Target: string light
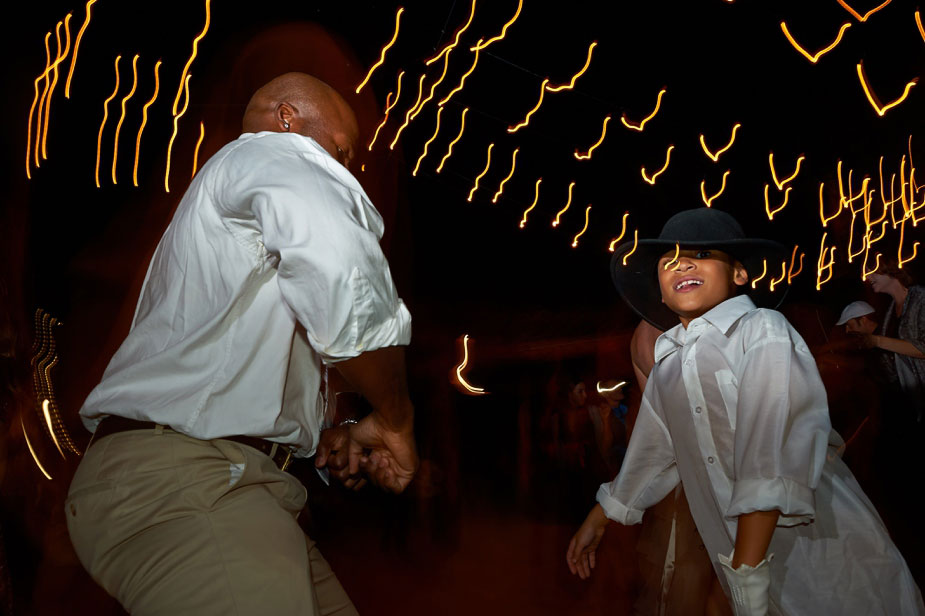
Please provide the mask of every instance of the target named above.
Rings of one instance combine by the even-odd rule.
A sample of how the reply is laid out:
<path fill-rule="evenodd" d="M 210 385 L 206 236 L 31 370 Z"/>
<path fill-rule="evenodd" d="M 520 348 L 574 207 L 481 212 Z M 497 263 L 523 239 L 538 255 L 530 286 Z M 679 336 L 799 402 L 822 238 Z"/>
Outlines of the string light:
<path fill-rule="evenodd" d="M 627 226 L 627 219 L 629 215 L 629 212 L 625 212 L 622 218 L 622 228 L 620 234 L 610 242 L 608 249 L 609 252 L 614 252 L 616 244 L 622 239 L 626 232 Z"/>
<path fill-rule="evenodd" d="M 514 173 L 516 166 L 516 157 L 519 151 L 519 147 L 513 151 L 512 156 L 512 162 L 511 169 L 509 173 L 501 182 L 497 191 L 492 199 L 492 203 L 497 203 L 498 198 L 500 197 L 503 191 L 505 184 L 510 180 Z"/>
<path fill-rule="evenodd" d="M 486 393 L 484 389 L 479 387 L 476 387 L 468 383 L 466 379 L 462 375 L 462 371 L 467 367 L 469 354 L 468 347 L 469 336 L 465 335 L 463 338 L 463 344 L 464 356 L 462 362 L 457 366 L 455 371 L 458 382 L 469 392 L 478 395 Z"/>
<path fill-rule="evenodd" d="M 772 179 L 778 190 L 783 190 L 785 186 L 793 180 L 799 173 L 801 164 L 806 156 L 800 155 L 797 160 L 794 172 L 789 176 L 783 180 L 778 180 L 773 160 L 773 151 L 769 155 L 769 163 Z"/>
<path fill-rule="evenodd" d="M 458 45 L 461 36 L 469 27 L 473 21 L 476 4 L 476 0 L 472 0 L 469 18 L 465 24 L 456 32 L 453 42 L 448 44 L 435 56 L 425 61 L 425 65 L 429 66 L 440 59 L 439 58 L 445 55 L 449 55 L 450 51 Z"/>
<path fill-rule="evenodd" d="M 396 41 L 400 27 L 400 18 L 404 10 L 403 6 L 398 8 L 395 19 L 395 29 L 391 39 L 382 49 L 378 61 L 372 65 L 363 81 L 356 87 L 355 91 L 358 95 L 369 80 L 375 70 L 384 63 L 386 53 Z"/>
<path fill-rule="evenodd" d="M 440 129 L 440 125 L 441 115 L 444 108 L 443 107 L 439 107 L 437 112 L 435 129 L 433 135 L 425 142 L 422 154 L 420 156 L 412 173 L 415 178 L 421 163 L 426 156 L 428 152 L 429 145 L 436 139 Z"/>
<path fill-rule="evenodd" d="M 201 145 L 203 143 L 205 134 L 204 123 L 202 120 L 200 123 L 200 134 L 194 149 L 193 162 L 192 168 L 191 179 L 194 177 L 198 168 L 198 158 Z"/>
<path fill-rule="evenodd" d="M 539 189 L 543 178 L 539 178 L 535 185 L 535 196 L 533 201 L 531 205 L 523 212 L 522 219 L 519 224 L 519 228 L 523 229 L 527 221 L 527 217 L 529 212 L 537 206 L 539 195 Z"/>
<path fill-rule="evenodd" d="M 481 38 L 475 46 L 469 49 L 472 51 L 479 51 L 498 41 L 502 40 L 506 35 L 508 28 L 516 21 L 520 14 L 523 6 L 523 0 L 519 0 L 517 8 L 512 18 L 507 22 L 503 26 L 500 34 L 491 38 L 483 43 Z"/>
<path fill-rule="evenodd" d="M 701 134 L 699 139 L 703 150 L 710 159 L 714 162 L 718 162 L 719 157 L 731 147 L 735 140 L 737 130 L 741 127 L 741 123 L 736 123 L 732 129 L 731 136 L 726 145 L 714 153 L 710 151 L 705 142 L 705 138 L 703 134 Z"/>
<path fill-rule="evenodd" d="M 888 110 L 903 102 L 907 97 L 911 88 L 917 83 L 918 79 L 913 79 L 906 84 L 903 94 L 898 98 L 883 106 L 874 92 L 870 89 L 862 61 L 856 65 L 857 72 L 861 85 L 868 100 L 878 115 L 882 117 Z"/>
<path fill-rule="evenodd" d="M 586 160 L 590 159 L 594 150 L 601 145 L 605 138 L 608 124 L 612 117 L 608 114 L 603 120 L 602 131 L 600 138 L 595 143 L 591 145 L 587 152 L 582 154 L 576 149 L 574 155 L 577 160 Z"/>
<path fill-rule="evenodd" d="M 205 0 L 205 23 L 203 28 L 199 34 L 195 37 L 192 43 L 192 51 L 181 73 L 177 93 L 171 109 L 172 115 L 176 116 L 181 94 L 188 87 L 187 83 L 189 70 L 198 53 L 198 44 L 205 37 L 210 25 L 210 4 L 211 0 Z"/>
<path fill-rule="evenodd" d="M 670 145 L 667 150 L 666 153 L 665 161 L 662 167 L 650 177 L 648 176 L 644 167 L 641 168 L 641 173 L 644 180 L 651 185 L 654 185 L 656 178 L 664 172 L 667 168 L 669 164 L 671 151 L 673 150 L 674 146 Z"/>
<path fill-rule="evenodd" d="M 638 228 L 634 232 L 634 243 L 632 248 L 622 259 L 622 265 L 626 267 L 628 258 L 635 252 L 638 246 Z"/>
<path fill-rule="evenodd" d="M 876 7 L 872 9 L 862 16 L 846 2 L 843 0 L 838 0 L 836 1 L 853 16 L 861 22 L 865 22 L 869 17 L 891 3 L 892 0 L 886 0 Z"/>
<path fill-rule="evenodd" d="M 589 204 L 586 209 L 585 214 L 585 222 L 583 227 L 579 233 L 574 237 L 571 244 L 572 248 L 576 248 L 578 244 L 578 240 L 587 230 L 589 223 L 589 214 L 591 210 L 591 204 Z"/>
<path fill-rule="evenodd" d="M 491 153 L 495 143 L 490 143 L 488 147 L 487 154 L 487 159 L 484 170 L 476 177 L 472 190 L 471 188 L 467 201 L 471 202 L 474 194 L 479 186 L 479 182 L 487 173 L 489 169 L 491 162 Z"/>
<path fill-rule="evenodd" d="M 568 196 L 566 204 L 564 208 L 557 213 L 555 218 L 552 223 L 552 227 L 557 227 L 560 223 L 560 219 L 563 214 L 569 209 L 572 201 L 573 194 L 573 190 L 576 184 L 574 181 L 569 184 L 568 191 Z"/>
<path fill-rule="evenodd" d="M 785 22 L 781 20 L 780 26 L 785 36 L 792 46 L 812 63 L 817 63 L 820 57 L 835 48 L 841 41 L 845 31 L 852 25 L 848 22 L 844 23 L 840 28 L 835 40 L 830 44 L 814 54 L 810 54 L 806 49 L 795 40 L 790 33 Z"/>
<path fill-rule="evenodd" d="M 582 76 L 589 68 L 591 61 L 593 49 L 597 46 L 597 41 L 590 43 L 587 53 L 586 61 L 582 68 L 577 73 L 573 75 L 569 82 L 559 86 L 551 86 L 547 85 L 546 89 L 551 92 L 556 92 L 564 90 L 570 90 L 574 88 L 578 78 Z"/>
<path fill-rule="evenodd" d="M 380 131 L 387 122 L 389 117 L 389 113 L 391 110 L 398 102 L 401 92 L 401 84 L 405 71 L 401 71 L 398 76 L 398 80 L 395 95 L 395 99 L 390 103 L 392 93 L 390 92 L 387 96 L 383 119 L 376 129 L 373 137 L 368 146 L 368 151 L 371 151 Z"/>
<path fill-rule="evenodd" d="M 764 192 L 765 208 L 769 220 L 773 220 L 774 215 L 781 211 L 787 205 L 789 197 L 789 193 L 792 189 L 792 187 L 788 186 L 785 191 L 782 203 L 777 207 L 772 210 L 769 204 L 769 185 L 765 183 Z"/>
<path fill-rule="evenodd" d="M 441 160 L 436 170 L 438 174 L 442 171 L 444 164 L 449 158 L 452 155 L 453 147 L 462 137 L 465 127 L 465 118 L 469 108 L 467 107 L 463 109 L 461 116 L 461 123 L 459 131 L 456 137 L 449 143 L 447 152 L 446 153 Z"/>
<path fill-rule="evenodd" d="M 662 96 L 666 93 L 667 89 L 663 88 L 659 92 L 654 110 L 647 116 L 637 124 L 635 124 L 627 120 L 624 113 L 621 117 L 621 121 L 627 128 L 641 132 L 644 128 L 645 124 L 655 117 L 660 108 Z"/>
<path fill-rule="evenodd" d="M 116 79 L 114 89 L 112 93 L 104 102 L 104 112 L 103 119 L 101 123 L 98 135 L 97 148 L 96 163 L 95 180 L 97 188 L 101 187 L 99 180 L 99 173 L 101 150 L 101 144 L 102 136 L 106 122 L 108 118 L 108 105 L 111 100 L 115 98 L 119 88 L 120 77 L 119 72 L 119 62 L 122 56 L 117 54 L 115 61 L 115 69 Z"/>
<path fill-rule="evenodd" d="M 550 82 L 548 78 L 543 80 L 541 85 L 539 99 L 535 106 L 528 112 L 522 122 L 507 129 L 508 133 L 513 133 L 528 125 L 531 117 L 541 106 L 544 98 L 544 94 L 546 89 L 546 85 Z"/>
<path fill-rule="evenodd" d="M 133 170 L 133 186 L 138 187 L 138 169 L 140 153 L 140 145 L 142 134 L 147 122 L 148 112 L 149 107 L 155 102 L 159 93 L 159 68 L 162 62 L 158 60 L 154 67 L 155 87 L 152 97 L 147 101 L 142 110 L 142 121 L 139 127 L 136 137 L 135 156 Z"/>
<path fill-rule="evenodd" d="M 85 31 L 90 23 L 91 17 L 91 7 L 98 0 L 88 0 L 85 9 L 85 19 L 75 39 L 74 48 L 65 87 L 65 97 L 70 99 L 70 87 L 76 63 L 79 46 Z"/>
<path fill-rule="evenodd" d="M 703 202 L 708 208 L 712 206 L 712 202 L 724 192 L 726 185 L 726 180 L 731 171 L 727 170 L 722 177 L 722 183 L 718 192 L 709 197 L 706 195 L 705 186 L 705 180 L 702 180 L 700 187 Z"/>
<path fill-rule="evenodd" d="M 116 171 L 117 167 L 118 149 L 119 137 L 122 125 L 124 121 L 126 112 L 126 105 L 128 101 L 134 94 L 137 88 L 138 79 L 137 66 L 139 55 L 137 53 L 132 60 L 133 79 L 132 86 L 128 94 L 121 100 L 121 114 L 116 129 L 114 139 L 114 144 L 111 173 L 113 184 L 117 184 L 117 176 Z"/>
<path fill-rule="evenodd" d="M 185 113 L 189 104 L 189 93 L 188 86 L 191 76 L 189 73 L 186 77 L 184 90 L 185 92 L 184 105 L 182 109 L 173 119 L 173 132 L 168 144 L 167 157 L 167 161 L 164 181 L 165 191 L 169 193 L 169 182 L 170 166 L 172 147 L 178 132 L 178 123 L 180 119 Z"/>

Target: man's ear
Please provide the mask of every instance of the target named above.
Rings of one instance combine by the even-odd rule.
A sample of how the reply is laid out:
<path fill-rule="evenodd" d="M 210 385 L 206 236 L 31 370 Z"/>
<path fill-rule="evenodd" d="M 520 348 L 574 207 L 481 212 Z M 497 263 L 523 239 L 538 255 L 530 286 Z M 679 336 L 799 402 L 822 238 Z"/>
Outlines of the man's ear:
<path fill-rule="evenodd" d="M 742 286 L 746 284 L 749 280 L 747 271 L 743 265 L 739 262 L 735 261 L 733 265 L 733 280 L 734 284 L 738 286 Z"/>
<path fill-rule="evenodd" d="M 283 132 L 289 131 L 295 115 L 295 110 L 289 103 L 285 102 L 277 103 L 274 113 L 274 120 L 277 125 L 279 130 Z"/>

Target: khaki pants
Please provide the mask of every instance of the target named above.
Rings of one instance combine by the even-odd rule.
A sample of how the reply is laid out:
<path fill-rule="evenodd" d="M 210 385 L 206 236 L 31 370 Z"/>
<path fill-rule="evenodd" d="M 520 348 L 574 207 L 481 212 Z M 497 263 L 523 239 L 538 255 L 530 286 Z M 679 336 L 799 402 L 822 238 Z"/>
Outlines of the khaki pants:
<path fill-rule="evenodd" d="M 267 456 L 249 447 L 228 440 L 199 441 L 170 430 L 126 431 L 103 438 L 90 448 L 76 471 L 65 506 L 70 536 L 80 560 L 93 577 L 131 613 L 139 615 L 243 615 L 260 614 L 351 615 L 357 612 L 315 545 L 300 529 L 295 519 L 306 501 L 306 490 L 296 478 L 277 469 Z"/>

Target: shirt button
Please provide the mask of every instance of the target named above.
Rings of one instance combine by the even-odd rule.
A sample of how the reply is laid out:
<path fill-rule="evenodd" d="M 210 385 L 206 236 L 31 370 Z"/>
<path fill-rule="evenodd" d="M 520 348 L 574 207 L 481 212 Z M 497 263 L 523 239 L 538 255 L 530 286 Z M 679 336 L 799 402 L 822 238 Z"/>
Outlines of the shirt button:
<path fill-rule="evenodd" d="M 698 415 L 699 414 L 702 412 L 702 408 L 699 406 L 698 405 L 695 409 L 695 411 Z"/>
<path fill-rule="evenodd" d="M 708 463 L 713 464 L 715 460 L 714 459 L 712 456 L 707 458 Z"/>

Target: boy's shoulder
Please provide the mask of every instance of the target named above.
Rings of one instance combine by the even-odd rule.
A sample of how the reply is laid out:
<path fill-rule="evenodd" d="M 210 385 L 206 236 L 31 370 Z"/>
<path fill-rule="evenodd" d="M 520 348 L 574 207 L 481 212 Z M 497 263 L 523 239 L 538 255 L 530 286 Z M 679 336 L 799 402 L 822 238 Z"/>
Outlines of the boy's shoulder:
<path fill-rule="evenodd" d="M 733 329 L 739 332 L 740 336 L 751 340 L 763 338 L 792 338 L 795 332 L 786 317 L 776 310 L 765 308 L 754 308 L 741 316 L 735 325 Z"/>

